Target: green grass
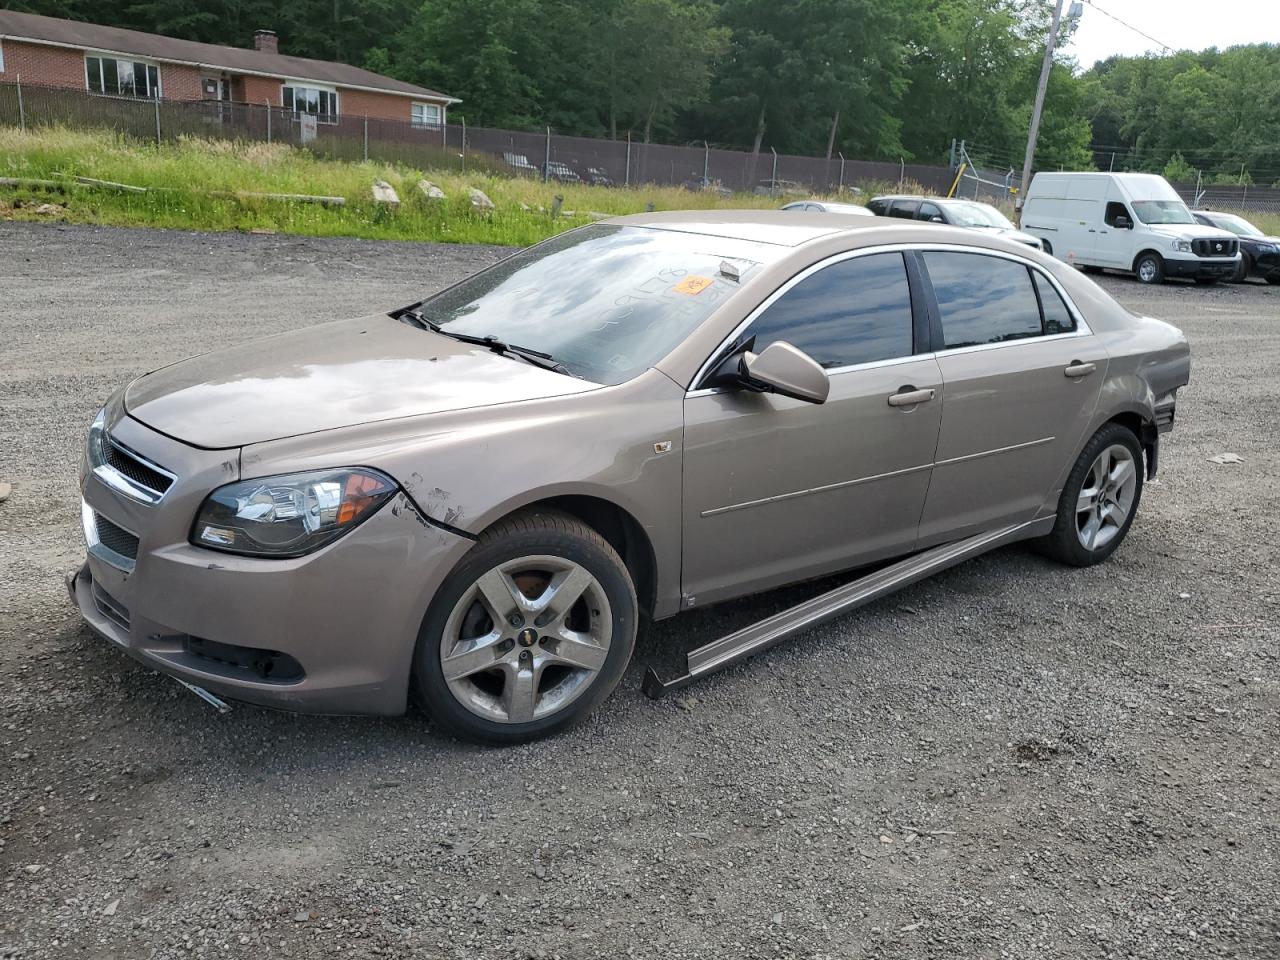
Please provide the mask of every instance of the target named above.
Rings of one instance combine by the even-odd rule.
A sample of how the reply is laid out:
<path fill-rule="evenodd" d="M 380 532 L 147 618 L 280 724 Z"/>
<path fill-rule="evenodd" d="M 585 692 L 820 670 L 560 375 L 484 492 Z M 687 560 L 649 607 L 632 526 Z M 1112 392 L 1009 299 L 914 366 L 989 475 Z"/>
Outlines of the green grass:
<path fill-rule="evenodd" d="M 590 213 L 619 214 L 641 212 L 650 204 L 657 210 L 700 208 L 755 208 L 780 205 L 782 201 L 745 194 L 727 198 L 670 187 L 606 188 L 494 176 L 488 173 L 422 170 L 392 163 L 327 161 L 290 145 L 192 139 L 161 145 L 132 141 L 113 133 L 44 128 L 24 133 L 12 127 L 0 127 L 0 177 L 51 179 L 66 185 L 58 193 L 0 187 L 0 217 L 25 220 L 54 219 L 34 211 L 41 202 L 59 203 L 67 209 L 56 218 L 75 223 L 209 230 L 270 231 L 297 234 L 406 240 L 525 245 L 591 220 Z M 219 192 L 296 193 L 345 197 L 344 207 L 215 195 Z M 78 186 L 70 179 L 77 175 L 149 188 L 145 195 Z M 390 182 L 402 200 L 398 210 L 371 202 L 370 188 L 375 178 Z M 480 187 L 498 208 L 487 216 L 473 210 L 466 195 L 468 186 Z M 425 177 L 446 192 L 446 201 L 428 202 L 415 187 Z M 555 195 L 563 196 L 563 209 L 575 215 L 552 218 L 549 213 Z"/>

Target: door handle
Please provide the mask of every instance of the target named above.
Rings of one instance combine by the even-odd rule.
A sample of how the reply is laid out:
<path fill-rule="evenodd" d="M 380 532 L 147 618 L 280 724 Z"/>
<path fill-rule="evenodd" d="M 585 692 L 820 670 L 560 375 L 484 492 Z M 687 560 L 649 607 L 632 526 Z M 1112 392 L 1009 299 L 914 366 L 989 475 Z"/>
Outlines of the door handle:
<path fill-rule="evenodd" d="M 935 395 L 934 389 L 926 389 L 912 390 L 908 389 L 888 396 L 888 405 L 895 407 L 913 406 L 920 403 L 932 400 Z"/>
<path fill-rule="evenodd" d="M 1073 361 L 1064 370 L 1065 377 L 1074 378 L 1081 378 L 1093 373 L 1096 369 L 1096 364 L 1091 362 L 1087 363 L 1083 363 L 1079 361 Z"/>

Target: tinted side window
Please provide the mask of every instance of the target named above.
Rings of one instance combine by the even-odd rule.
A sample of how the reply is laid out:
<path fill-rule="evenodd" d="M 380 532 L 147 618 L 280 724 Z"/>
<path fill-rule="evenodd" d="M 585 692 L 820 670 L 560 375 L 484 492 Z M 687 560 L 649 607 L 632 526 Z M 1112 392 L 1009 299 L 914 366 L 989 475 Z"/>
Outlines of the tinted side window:
<path fill-rule="evenodd" d="M 1031 271 L 1040 299 L 1044 323 L 1043 327 L 1045 335 L 1052 335 L 1076 331 L 1076 322 L 1063 300 L 1051 283 L 1039 272 Z"/>
<path fill-rule="evenodd" d="M 932 203 L 925 202 L 921 204 L 917 217 L 917 219 L 924 221 L 931 221 L 933 217 L 944 217 L 938 206 Z"/>
<path fill-rule="evenodd" d="M 758 317 L 747 332 L 755 338 L 754 350 L 758 353 L 774 341 L 787 341 L 808 354 L 824 367 L 830 368 L 912 355 L 912 319 L 910 295 L 903 257 L 898 253 L 885 253 L 853 258 L 828 266 L 797 283 Z"/>
<path fill-rule="evenodd" d="M 880 199 L 874 199 L 867 204 L 868 209 L 872 210 L 873 213 L 879 216 L 885 215 L 888 205 L 887 201 Z"/>
<path fill-rule="evenodd" d="M 917 201 L 898 200 L 893 202 L 890 208 L 889 215 L 891 217 L 909 219 L 913 219 L 918 205 Z"/>
<path fill-rule="evenodd" d="M 1040 335 L 1042 331 L 1039 306 L 1027 267 L 1016 262 L 979 254 L 928 251 L 923 254 L 938 303 L 946 348 L 951 348 L 1003 342 Z"/>
<path fill-rule="evenodd" d="M 1123 203 L 1119 202 L 1108 202 L 1104 216 L 1105 223 L 1110 226 L 1115 226 L 1117 218 L 1124 217 L 1132 224 L 1133 218 Z"/>

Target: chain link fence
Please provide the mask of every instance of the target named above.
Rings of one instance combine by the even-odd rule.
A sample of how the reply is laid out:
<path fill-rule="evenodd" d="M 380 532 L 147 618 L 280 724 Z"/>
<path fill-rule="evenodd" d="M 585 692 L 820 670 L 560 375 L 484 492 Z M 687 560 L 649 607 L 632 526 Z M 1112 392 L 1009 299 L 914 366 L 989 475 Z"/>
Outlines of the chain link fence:
<path fill-rule="evenodd" d="M 763 152 L 758 154 L 699 145 L 682 146 L 566 136 L 551 133 L 468 127 L 464 124 L 428 126 L 393 120 L 344 115 L 304 124 L 291 110 L 274 106 L 218 101 L 173 101 L 108 97 L 70 89 L 0 82 L 0 124 L 30 128 L 59 125 L 74 129 L 108 129 L 136 138 L 170 141 L 183 137 L 286 143 L 306 147 L 318 155 L 343 160 L 369 159 L 421 167 L 623 186 L 647 184 L 685 186 L 690 189 L 758 193 L 775 197 L 842 193 L 860 182 L 887 185 L 914 183 L 929 192 L 945 192 L 953 178 L 947 167 L 798 156 Z"/>

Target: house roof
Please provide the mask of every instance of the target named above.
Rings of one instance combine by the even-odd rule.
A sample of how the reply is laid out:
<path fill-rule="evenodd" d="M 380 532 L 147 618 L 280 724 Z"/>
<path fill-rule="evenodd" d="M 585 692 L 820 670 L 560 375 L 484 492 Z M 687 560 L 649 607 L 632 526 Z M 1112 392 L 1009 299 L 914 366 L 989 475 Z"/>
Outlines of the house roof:
<path fill-rule="evenodd" d="M 348 64 L 298 57 L 258 50 L 202 43 L 137 31 L 0 9 L 0 38 L 31 41 L 65 47 L 138 56 L 159 61 L 194 65 L 241 73 L 319 82 L 340 86 L 457 103 L 458 99 L 442 93 L 377 74 Z"/>

